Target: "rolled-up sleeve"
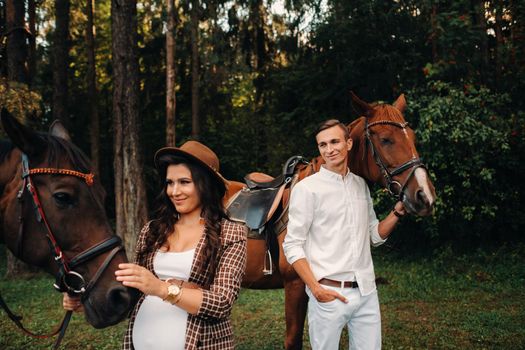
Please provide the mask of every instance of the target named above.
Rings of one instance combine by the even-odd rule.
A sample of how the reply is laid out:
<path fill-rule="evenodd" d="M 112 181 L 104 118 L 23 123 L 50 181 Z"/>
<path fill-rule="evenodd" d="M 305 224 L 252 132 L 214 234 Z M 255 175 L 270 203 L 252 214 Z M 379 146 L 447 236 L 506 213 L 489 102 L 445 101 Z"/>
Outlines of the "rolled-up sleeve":
<path fill-rule="evenodd" d="M 380 245 L 387 241 L 381 237 L 378 231 L 379 221 L 377 218 L 375 211 L 373 207 L 373 202 L 368 188 L 366 188 L 368 205 L 369 225 L 368 230 L 370 235 L 370 239 L 371 245 L 375 247 Z"/>
<path fill-rule="evenodd" d="M 289 218 L 286 236 L 283 243 L 283 248 L 287 261 L 291 264 L 302 258 L 306 257 L 305 251 L 304 247 L 313 218 L 314 208 L 314 202 L 312 193 L 304 186 L 300 183 L 293 188 L 291 193 L 289 209 Z"/>
<path fill-rule="evenodd" d="M 246 266 L 246 256 L 247 244 L 245 230 L 245 226 L 237 224 L 231 226 L 235 232 L 227 235 L 231 237 L 222 247 L 222 251 L 213 282 L 208 290 L 202 290 L 203 298 L 201 306 L 197 314 L 197 316 L 207 319 L 213 318 L 218 319 L 223 319 L 230 316 L 233 304 L 239 293 Z"/>

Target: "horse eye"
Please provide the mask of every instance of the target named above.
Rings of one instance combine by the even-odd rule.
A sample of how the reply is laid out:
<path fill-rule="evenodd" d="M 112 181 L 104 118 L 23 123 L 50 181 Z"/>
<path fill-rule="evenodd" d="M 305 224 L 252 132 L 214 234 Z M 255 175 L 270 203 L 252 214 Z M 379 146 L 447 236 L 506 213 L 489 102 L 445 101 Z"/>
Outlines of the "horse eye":
<path fill-rule="evenodd" d="M 53 194 L 53 197 L 57 206 L 62 208 L 73 205 L 73 198 L 70 194 L 63 192 L 58 192 Z"/>
<path fill-rule="evenodd" d="M 387 138 L 380 138 L 380 141 L 382 145 L 390 145 L 394 143 L 389 139 Z"/>

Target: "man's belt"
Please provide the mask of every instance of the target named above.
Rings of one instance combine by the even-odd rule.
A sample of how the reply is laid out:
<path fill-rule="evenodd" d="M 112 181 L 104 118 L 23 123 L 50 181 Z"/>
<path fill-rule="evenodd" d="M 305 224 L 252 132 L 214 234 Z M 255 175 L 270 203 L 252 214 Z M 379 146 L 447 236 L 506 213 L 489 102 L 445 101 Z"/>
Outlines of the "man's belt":
<path fill-rule="evenodd" d="M 358 288 L 358 283 L 355 281 L 341 281 L 333 280 L 325 278 L 323 278 L 317 282 L 321 284 L 328 286 L 336 287 L 349 288 Z"/>

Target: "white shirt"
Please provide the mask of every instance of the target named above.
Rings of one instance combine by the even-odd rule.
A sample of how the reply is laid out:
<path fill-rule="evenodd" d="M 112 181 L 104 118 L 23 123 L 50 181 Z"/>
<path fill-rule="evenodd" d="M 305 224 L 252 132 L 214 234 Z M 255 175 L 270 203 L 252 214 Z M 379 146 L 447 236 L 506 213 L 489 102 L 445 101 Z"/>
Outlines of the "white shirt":
<path fill-rule="evenodd" d="M 186 336 L 185 337 L 188 313 L 177 306 L 164 301 L 160 297 L 147 295 L 140 307 L 135 320 L 132 333 L 134 349 L 139 350 L 143 349 L 168 350 L 184 349 Z M 193 260 L 195 249 L 182 252 L 165 252 L 157 251 L 153 263 L 155 272 L 160 279 L 164 280 L 170 278 L 175 278 L 179 280 L 187 281 L 189 277 Z"/>
<path fill-rule="evenodd" d="M 361 294 L 366 296 L 376 290 L 374 269 L 370 249 L 370 244 L 376 246 L 385 242 L 378 233 L 378 220 L 376 216 L 368 187 L 362 178 L 348 171 L 344 177 L 321 166 L 320 171 L 299 182 L 292 190 L 289 209 L 289 219 L 286 236 L 283 245 L 285 255 L 290 265 L 302 258 L 306 258 L 316 279 L 327 278 L 340 281 L 350 281 L 355 279 L 358 283 Z"/>

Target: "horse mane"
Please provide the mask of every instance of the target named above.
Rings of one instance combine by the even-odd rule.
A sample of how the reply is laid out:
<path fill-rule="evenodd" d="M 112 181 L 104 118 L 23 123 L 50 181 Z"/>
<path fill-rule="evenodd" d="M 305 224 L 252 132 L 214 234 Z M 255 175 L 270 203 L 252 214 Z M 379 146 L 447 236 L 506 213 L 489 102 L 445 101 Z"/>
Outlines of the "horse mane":
<path fill-rule="evenodd" d="M 0 140 L 0 162 L 3 162 L 9 153 L 15 148 L 13 144 L 10 141 L 6 140 Z"/>

